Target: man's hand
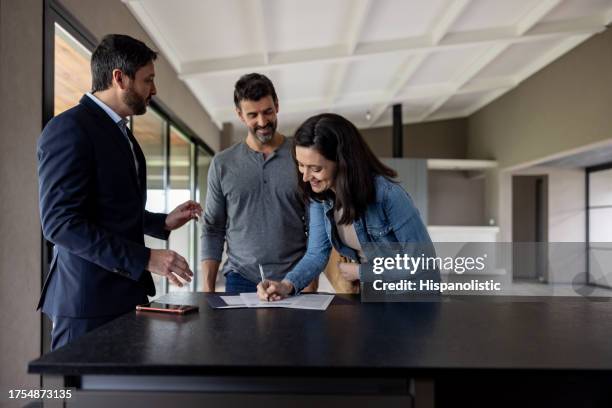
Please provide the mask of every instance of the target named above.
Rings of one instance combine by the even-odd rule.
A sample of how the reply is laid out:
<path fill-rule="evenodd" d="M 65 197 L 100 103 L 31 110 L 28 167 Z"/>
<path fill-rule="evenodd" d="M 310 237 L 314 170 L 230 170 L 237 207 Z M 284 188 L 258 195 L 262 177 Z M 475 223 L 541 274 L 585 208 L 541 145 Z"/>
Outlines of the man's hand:
<path fill-rule="evenodd" d="M 188 264 L 184 258 L 172 250 L 152 249 L 151 248 L 149 261 L 146 269 L 152 273 L 167 277 L 169 281 L 182 288 L 183 284 L 179 279 L 179 277 L 186 282 L 190 282 L 193 275 L 193 273 L 189 268 Z"/>
<path fill-rule="evenodd" d="M 286 280 L 280 281 L 276 281 L 266 280 L 258 284 L 257 289 L 258 297 L 262 300 L 271 301 L 275 301 L 280 300 L 289 296 L 292 292 L 294 288 L 290 282 Z"/>
<path fill-rule="evenodd" d="M 171 212 L 167 216 L 165 222 L 165 226 L 166 230 L 170 231 L 175 230 L 179 228 L 192 219 L 198 219 L 202 214 L 202 208 L 200 204 L 192 200 L 189 200 L 178 206 Z"/>
<path fill-rule="evenodd" d="M 348 281 L 351 282 L 359 280 L 359 265 L 355 263 L 338 262 L 337 266 L 341 276 Z"/>

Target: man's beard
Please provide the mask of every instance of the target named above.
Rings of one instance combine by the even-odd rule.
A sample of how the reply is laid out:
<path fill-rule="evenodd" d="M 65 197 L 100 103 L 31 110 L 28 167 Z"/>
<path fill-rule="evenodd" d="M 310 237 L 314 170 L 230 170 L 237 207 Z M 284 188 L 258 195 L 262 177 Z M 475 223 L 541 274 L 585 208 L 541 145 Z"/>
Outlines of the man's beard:
<path fill-rule="evenodd" d="M 129 87 L 123 97 L 123 101 L 132 111 L 132 115 L 141 115 L 146 113 L 147 105 L 147 98 L 142 97 L 135 91 L 133 87 Z"/>
<path fill-rule="evenodd" d="M 271 142 L 276 132 L 277 122 L 273 121 L 274 122 L 269 122 L 266 126 L 262 127 L 256 126 L 250 129 L 251 133 L 258 139 L 261 144 L 267 144 Z M 257 131 L 260 130 L 268 130 L 267 134 L 258 134 Z"/>

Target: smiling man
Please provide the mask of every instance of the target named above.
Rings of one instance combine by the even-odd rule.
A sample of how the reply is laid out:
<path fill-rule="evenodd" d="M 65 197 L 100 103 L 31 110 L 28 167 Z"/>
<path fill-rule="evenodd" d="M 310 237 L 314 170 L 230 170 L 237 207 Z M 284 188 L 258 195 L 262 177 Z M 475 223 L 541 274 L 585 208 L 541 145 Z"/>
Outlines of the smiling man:
<path fill-rule="evenodd" d="M 54 244 L 53 258 L 39 304 L 52 321 L 52 350 L 73 341 L 85 333 L 149 300 L 147 296 L 156 294 L 151 273 L 160 274 L 179 286 L 193 276 L 185 259 L 174 251 L 150 249 L 144 246 L 144 234 L 167 240 L 171 230 L 177 229 L 202 212 L 200 205 L 189 200 L 168 214 L 156 214 L 146 211 L 146 161 L 138 143 L 126 125 L 130 115 L 143 115 L 151 98 L 156 94 L 154 61 L 157 55 L 142 42 L 124 35 L 113 34 L 105 37 L 93 52 L 91 60 L 92 92 L 83 96 L 78 105 L 55 117 L 46 126 L 38 142 L 38 161 L 40 213 L 44 237 Z"/>
<path fill-rule="evenodd" d="M 227 292 L 256 292 L 258 282 L 262 279 L 257 265 L 261 264 L 266 279 L 281 279 L 300 260 L 306 249 L 306 239 L 304 217 L 304 206 L 297 189 L 297 179 L 290 143 L 277 130 L 278 99 L 272 82 L 264 75 L 253 73 L 242 76 L 235 85 L 234 98 L 236 113 L 248 131 L 245 140 L 216 155 L 212 161 L 209 172 L 202 238 L 202 268 L 204 276 L 204 290 L 214 292 L 216 280 L 225 242 L 227 242 L 227 261 L 223 267 Z"/>

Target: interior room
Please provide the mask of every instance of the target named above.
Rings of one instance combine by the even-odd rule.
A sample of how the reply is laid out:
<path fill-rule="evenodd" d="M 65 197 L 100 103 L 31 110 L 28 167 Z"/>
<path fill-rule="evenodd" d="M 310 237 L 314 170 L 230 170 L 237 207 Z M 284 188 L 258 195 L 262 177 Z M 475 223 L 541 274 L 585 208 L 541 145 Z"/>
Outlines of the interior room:
<path fill-rule="evenodd" d="M 612 30 L 612 1 L 608 0 L 410 0 L 311 0 L 203 1 L 123 0 L 0 0 L 0 176 L 3 188 L 0 302 L 2 306 L 0 406 L 52 406 L 50 401 L 8 399 L 9 390 L 50 388 L 41 374 L 28 371 L 28 363 L 49 352 L 51 321 L 35 308 L 53 256 L 53 245 L 42 236 L 38 196 L 37 141 L 48 120 L 74 106 L 91 87 L 90 59 L 94 47 L 106 33 L 123 33 L 139 39 L 160 53 L 155 63 L 157 93 L 145 115 L 130 117 L 129 126 L 146 157 L 148 211 L 166 213 L 188 199 L 205 204 L 210 163 L 217 153 L 245 140 L 247 130 L 237 114 L 232 97 L 235 82 L 243 73 L 258 72 L 270 77 L 279 95 L 278 131 L 290 139 L 306 117 L 333 111 L 353 122 L 378 159 L 399 172 L 398 182 L 410 195 L 438 252 L 462 253 L 452 243 L 481 243 L 494 251 L 486 274 L 441 272 L 441 282 L 465 282 L 484 277 L 502 282 L 503 291 L 483 294 L 508 299 L 537 297 L 574 298 L 574 302 L 612 298 Z M 154 274 L 155 298 L 187 296 L 204 288 L 200 255 L 202 223 L 191 222 L 174 231 L 167 242 L 146 236 L 146 247 L 175 250 L 191 264 L 195 279 L 181 288 Z M 318 292 L 339 294 L 356 292 L 336 284 L 338 253 L 333 252 L 324 274 L 319 275 Z M 445 406 L 445 399 L 433 391 L 433 382 L 413 380 L 408 387 L 413 395 L 434 395 L 421 406 Z M 594 379 L 592 385 L 609 384 L 610 367 L 598 367 L 595 357 L 580 366 L 591 374 L 601 368 L 607 377 Z M 578 319 L 584 324 L 601 317 L 602 310 L 588 310 Z M 257 329 L 264 333 L 273 325 L 266 316 L 258 315 Z M 531 375 L 539 366 L 527 363 L 519 368 Z M 439 379 L 439 389 L 453 390 L 448 379 Z M 217 291 L 225 289 L 225 277 L 217 274 Z M 241 403 L 232 393 L 226 406 Z M 289 384 L 276 401 L 293 392 Z M 343 379 L 352 377 L 346 365 Z M 322 341 L 313 333 L 310 342 Z"/>

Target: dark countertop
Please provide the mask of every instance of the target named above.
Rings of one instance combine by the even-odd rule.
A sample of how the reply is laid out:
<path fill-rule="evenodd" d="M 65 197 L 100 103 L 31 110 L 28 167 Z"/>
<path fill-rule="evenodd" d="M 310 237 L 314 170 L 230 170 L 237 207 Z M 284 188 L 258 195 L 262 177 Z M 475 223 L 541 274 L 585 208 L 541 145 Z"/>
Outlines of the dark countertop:
<path fill-rule="evenodd" d="M 167 302 L 199 305 L 199 312 L 183 316 L 131 312 L 97 329 L 71 344 L 29 363 L 29 373 L 74 375 L 97 374 L 214 375 L 295 375 L 402 376 L 408 372 L 433 373 L 442 369 L 461 370 L 550 370 L 591 371 L 612 370 L 612 299 L 572 297 L 454 297 L 441 302 L 375 303 L 360 303 L 358 297 L 337 297 L 326 312 L 285 309 L 242 309 L 214 310 L 209 307 L 204 293 L 174 293 L 160 299 Z"/>

